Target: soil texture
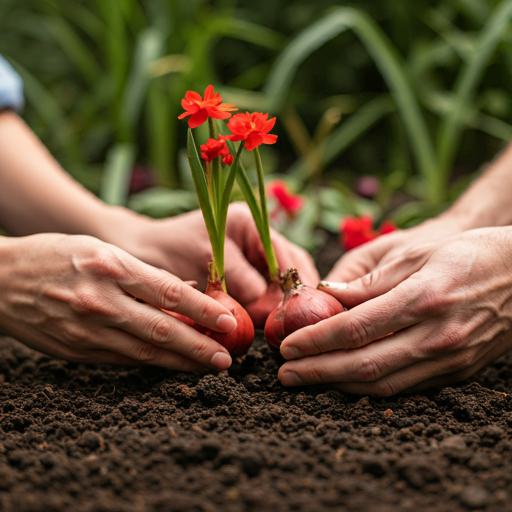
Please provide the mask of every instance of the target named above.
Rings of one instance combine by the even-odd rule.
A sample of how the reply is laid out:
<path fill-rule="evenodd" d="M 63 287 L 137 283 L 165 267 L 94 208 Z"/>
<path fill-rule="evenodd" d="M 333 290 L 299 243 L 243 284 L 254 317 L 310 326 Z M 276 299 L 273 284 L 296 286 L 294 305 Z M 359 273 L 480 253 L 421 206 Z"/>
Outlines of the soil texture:
<path fill-rule="evenodd" d="M 470 381 L 440 390 L 385 399 L 352 396 L 316 386 L 293 390 L 282 388 L 276 376 L 281 360 L 259 339 L 245 358 L 223 374 L 183 374 L 150 367 L 99 367 L 63 362 L 32 352 L 11 338 L 0 338 L 0 511 L 6 512 L 127 512 L 358 511 L 385 512 L 408 511 L 439 512 L 512 510 L 512 352 L 480 372 Z"/>

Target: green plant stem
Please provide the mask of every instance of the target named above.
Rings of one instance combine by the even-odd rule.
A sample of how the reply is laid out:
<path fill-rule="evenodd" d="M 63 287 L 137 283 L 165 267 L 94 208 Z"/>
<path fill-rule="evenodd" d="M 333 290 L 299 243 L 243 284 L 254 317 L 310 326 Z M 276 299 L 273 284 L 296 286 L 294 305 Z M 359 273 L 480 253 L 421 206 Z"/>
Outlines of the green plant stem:
<path fill-rule="evenodd" d="M 262 224 L 262 231 L 260 234 L 261 239 L 267 259 L 269 270 L 270 277 L 273 281 L 279 278 L 279 268 L 271 240 L 270 233 L 270 226 L 267 206 L 266 201 L 264 176 L 260 153 L 257 146 L 254 151 L 257 172 L 260 198 L 260 208 Z"/>
<path fill-rule="evenodd" d="M 215 158 L 212 162 L 210 168 L 211 176 L 212 196 L 214 199 L 213 208 L 217 219 L 220 206 L 223 188 L 221 181 L 221 167 L 219 158 Z M 209 134 L 210 138 L 215 139 L 219 139 L 218 130 L 215 121 L 210 117 L 208 118 Z"/>
<path fill-rule="evenodd" d="M 205 175 L 191 130 L 189 128 L 187 139 L 188 158 L 199 203 L 203 216 L 209 237 L 212 249 L 214 266 L 225 290 L 224 261 L 224 243 L 219 240 L 217 224 L 213 211 L 212 204 L 209 195 L 209 191 Z"/>
<path fill-rule="evenodd" d="M 219 191 L 219 204 L 217 220 L 217 234 L 220 245 L 220 250 L 216 261 L 218 270 L 222 277 L 221 280 L 225 291 L 224 267 L 225 245 L 225 236 L 228 210 L 232 191 L 242 151 L 244 147 L 244 142 L 242 142 L 239 147 L 225 183 L 223 189 Z"/>

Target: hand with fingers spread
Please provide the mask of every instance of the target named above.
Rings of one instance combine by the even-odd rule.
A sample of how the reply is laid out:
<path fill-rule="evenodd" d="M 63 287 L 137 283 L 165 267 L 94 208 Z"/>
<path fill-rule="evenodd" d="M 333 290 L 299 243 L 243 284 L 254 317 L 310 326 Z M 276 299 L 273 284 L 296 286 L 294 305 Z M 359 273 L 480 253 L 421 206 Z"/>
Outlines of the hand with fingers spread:
<path fill-rule="evenodd" d="M 349 282 L 371 272 L 375 269 L 383 266 L 404 254 L 407 250 L 423 244 L 447 238 L 463 232 L 463 224 L 457 218 L 450 215 L 444 215 L 425 222 L 415 227 L 406 230 L 396 231 L 379 237 L 374 240 L 354 249 L 349 251 L 341 257 L 325 279 L 329 281 L 342 282 Z"/>
<path fill-rule="evenodd" d="M 72 236 L 56 234 L 41 234 L 18 238 L 0 237 L 0 331 L 11 335 L 33 348 L 52 356 L 80 362 L 146 363 L 171 369 L 190 371 L 208 368 L 224 370 L 231 365 L 231 357 L 223 346 L 162 311 L 164 309 L 182 314 L 215 331 L 230 332 L 236 328 L 236 321 L 228 309 L 167 272 L 143 263 L 117 247 L 87 236 Z"/>
<path fill-rule="evenodd" d="M 347 284 L 331 283 L 321 288 L 352 309 L 314 325 L 297 331 L 285 339 L 281 346 L 281 353 L 288 360 L 279 371 L 280 381 L 287 386 L 321 383 L 330 383 L 340 390 L 360 394 L 387 396 L 406 390 L 415 390 L 465 379 L 512 347 L 512 227 L 473 230 L 443 241 L 417 247 L 370 273 Z"/>

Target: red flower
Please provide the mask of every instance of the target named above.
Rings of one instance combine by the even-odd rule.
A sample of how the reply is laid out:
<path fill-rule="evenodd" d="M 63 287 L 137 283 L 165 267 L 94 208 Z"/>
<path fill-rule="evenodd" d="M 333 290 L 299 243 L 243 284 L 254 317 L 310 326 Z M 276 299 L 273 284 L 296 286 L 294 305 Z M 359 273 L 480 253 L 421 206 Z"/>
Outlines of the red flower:
<path fill-rule="evenodd" d="M 358 218 L 349 216 L 344 218 L 340 224 L 341 242 L 345 250 L 348 251 L 366 243 L 376 238 L 381 235 L 387 234 L 397 230 L 397 228 L 393 222 L 388 220 L 381 224 L 379 232 L 373 231 L 373 222 L 370 216 L 366 215 Z"/>
<path fill-rule="evenodd" d="M 264 114 L 256 112 L 250 114 L 247 112 L 244 114 L 235 114 L 230 120 L 227 125 L 232 134 L 226 137 L 233 141 L 239 141 L 244 140 L 246 149 L 250 151 L 262 144 L 274 144 L 278 136 L 268 133 L 275 125 L 276 118 L 268 119 L 268 114 Z"/>
<path fill-rule="evenodd" d="M 373 229 L 373 223 L 371 217 L 366 215 L 359 218 L 349 216 L 344 218 L 340 226 L 341 236 L 341 242 L 345 250 L 348 251 L 366 243 L 377 237 L 378 235 Z"/>
<path fill-rule="evenodd" d="M 234 156 L 232 154 L 228 154 L 222 158 L 223 163 L 226 165 L 230 165 L 232 164 L 234 160 Z"/>
<path fill-rule="evenodd" d="M 191 116 L 188 122 L 190 128 L 195 128 L 201 125 L 210 117 L 214 119 L 227 119 L 232 115 L 227 112 L 238 110 L 234 105 L 226 103 L 222 103 L 222 99 L 219 93 L 215 94 L 213 86 L 209 85 L 205 90 L 204 99 L 196 92 L 192 91 L 188 91 L 181 103 L 186 112 L 181 114 L 177 119 L 182 119 L 188 116 Z"/>
<path fill-rule="evenodd" d="M 201 154 L 201 158 L 207 162 L 210 162 L 216 158 L 221 157 L 225 165 L 231 165 L 234 159 L 233 155 L 231 155 L 224 139 L 219 140 L 209 138 L 206 145 L 201 145 L 200 147 L 202 151 Z"/>
<path fill-rule="evenodd" d="M 382 235 L 390 233 L 395 231 L 398 230 L 397 226 L 392 222 L 394 221 L 386 220 L 381 224 L 380 229 L 380 234 Z"/>
<path fill-rule="evenodd" d="M 272 216 L 275 216 L 280 209 L 284 210 L 290 218 L 294 218 L 297 211 L 301 209 L 303 205 L 303 198 L 290 192 L 285 182 L 281 180 L 277 180 L 270 182 L 267 188 L 268 194 L 276 199 L 278 204 L 276 210 L 272 211 Z"/>

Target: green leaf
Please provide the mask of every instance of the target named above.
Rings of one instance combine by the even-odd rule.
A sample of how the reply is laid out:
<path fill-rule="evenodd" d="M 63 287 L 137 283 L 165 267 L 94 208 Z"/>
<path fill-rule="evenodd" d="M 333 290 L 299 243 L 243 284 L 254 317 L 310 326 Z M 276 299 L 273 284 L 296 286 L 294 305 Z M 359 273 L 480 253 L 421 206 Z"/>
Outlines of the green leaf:
<path fill-rule="evenodd" d="M 512 15 L 512 0 L 503 0 L 494 10 L 480 33 L 479 39 L 472 57 L 462 69 L 458 76 L 454 91 L 454 100 L 450 110 L 440 128 L 438 141 L 440 173 L 444 183 L 447 179 L 461 136 L 461 129 L 466 120 L 467 111 L 475 93 L 476 89 L 485 69 L 488 65 L 495 50 L 509 26 Z"/>
<path fill-rule="evenodd" d="M 399 53 L 376 23 L 367 15 L 361 11 L 348 7 L 340 7 L 332 10 L 294 38 L 277 59 L 263 92 L 268 98 L 272 111 L 278 111 L 282 108 L 287 91 L 301 62 L 315 50 L 329 40 L 351 28 L 361 40 L 372 57 L 390 89 L 406 127 L 418 166 L 427 180 L 428 187 L 425 193 L 429 200 L 435 203 L 442 194 L 442 182 L 437 167 L 436 157 L 427 127 L 408 77 L 404 63 Z"/>
<path fill-rule="evenodd" d="M 132 168 L 133 168 L 135 157 L 135 146 L 128 143 L 121 143 L 114 146 L 108 153 L 100 191 L 100 198 L 108 204 L 115 205 L 125 205 L 127 201 Z"/>
<path fill-rule="evenodd" d="M 191 129 L 189 127 L 187 137 L 188 159 L 198 199 L 210 240 L 212 248 L 215 263 L 222 279 L 224 275 L 224 268 L 219 268 L 218 264 L 222 261 L 220 242 L 218 235 L 217 228 L 211 203 L 209 197 L 205 175 L 194 140 Z"/>
<path fill-rule="evenodd" d="M 226 36 L 248 42 L 264 47 L 275 50 L 280 49 L 284 42 L 284 37 L 280 33 L 263 26 L 257 24 L 240 18 L 224 17 L 220 17 L 209 23 L 209 29 L 211 33 Z"/>
<path fill-rule="evenodd" d="M 122 124 L 127 128 L 134 130 L 139 117 L 147 87 L 150 79 L 150 67 L 153 61 L 159 58 L 163 52 L 164 42 L 164 38 L 159 29 L 153 27 L 142 31 L 137 40 L 134 59 L 124 94 L 121 106 L 121 114 Z"/>
<path fill-rule="evenodd" d="M 324 168 L 331 163 L 353 143 L 386 115 L 395 110 L 395 105 L 387 94 L 378 97 L 368 103 L 343 122 L 320 144 L 313 150 L 314 154 L 308 157 L 299 159 L 288 169 L 287 174 L 303 182 L 307 181 L 312 171 L 310 160 L 311 156 L 315 162 L 319 160 Z"/>
<path fill-rule="evenodd" d="M 53 16 L 49 21 L 47 25 L 51 33 L 57 41 L 62 49 L 68 56 L 71 61 L 81 73 L 82 75 L 89 84 L 95 84 L 101 75 L 102 71 L 95 56 L 87 47 L 74 29 L 60 17 Z"/>

